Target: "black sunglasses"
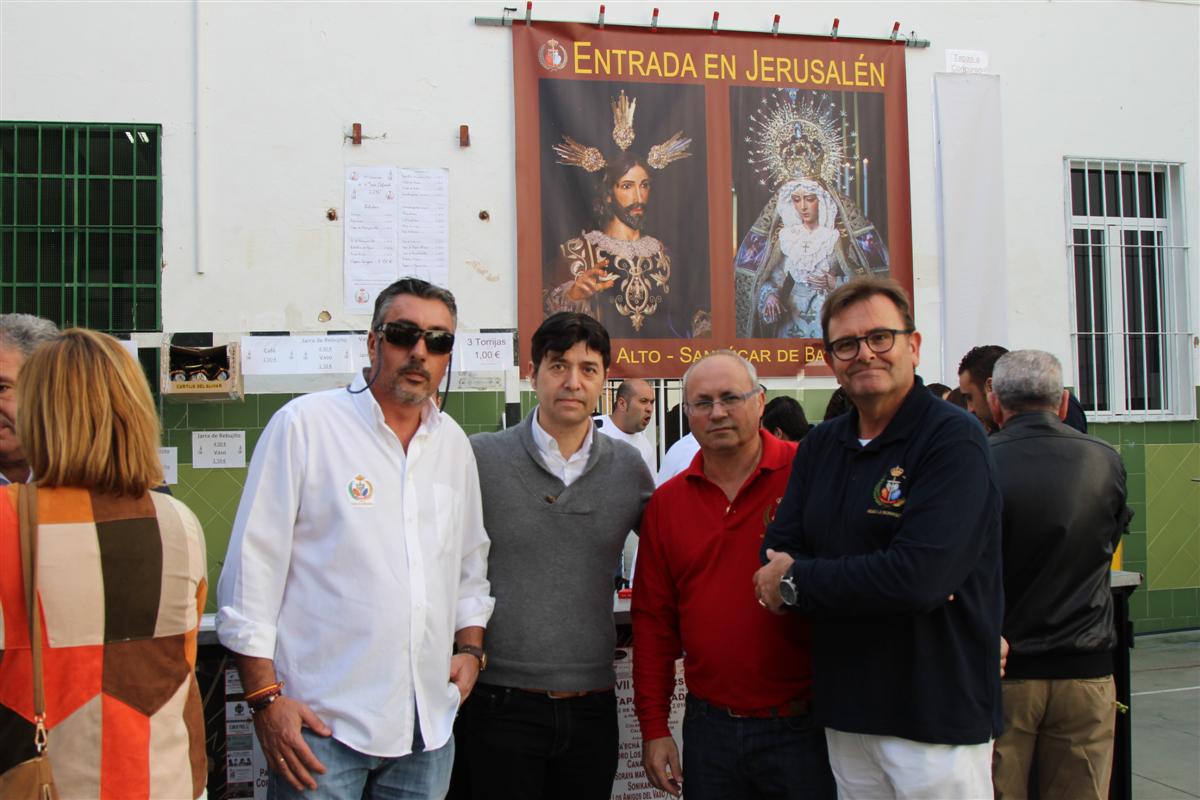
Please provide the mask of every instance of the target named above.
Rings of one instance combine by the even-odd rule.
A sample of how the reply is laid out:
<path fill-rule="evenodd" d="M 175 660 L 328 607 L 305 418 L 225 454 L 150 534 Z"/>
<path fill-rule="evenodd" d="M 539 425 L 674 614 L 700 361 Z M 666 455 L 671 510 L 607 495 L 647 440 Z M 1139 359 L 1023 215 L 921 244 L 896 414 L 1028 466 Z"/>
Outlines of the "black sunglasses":
<path fill-rule="evenodd" d="M 391 345 L 406 348 L 412 348 L 420 339 L 424 338 L 428 353 L 435 355 L 443 355 L 452 352 L 455 339 L 455 333 L 449 331 L 441 330 L 429 330 L 423 329 L 413 323 L 405 321 L 394 321 L 379 326 L 376 330 Z"/>

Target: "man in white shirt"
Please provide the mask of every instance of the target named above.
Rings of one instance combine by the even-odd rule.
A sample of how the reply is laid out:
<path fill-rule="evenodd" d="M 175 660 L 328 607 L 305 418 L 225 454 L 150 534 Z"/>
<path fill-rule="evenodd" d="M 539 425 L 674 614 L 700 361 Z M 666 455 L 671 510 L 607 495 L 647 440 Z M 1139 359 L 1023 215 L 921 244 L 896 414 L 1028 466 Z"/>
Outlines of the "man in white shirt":
<path fill-rule="evenodd" d="M 0 318 L 0 486 L 28 482 L 30 475 L 30 468 L 15 430 L 17 407 L 17 382 L 21 368 L 28 357 L 38 345 L 55 337 L 58 333 L 57 327 L 50 321 L 29 314 L 2 314 Z"/>
<path fill-rule="evenodd" d="M 440 413 L 434 399 L 449 360 L 457 314 L 452 294 L 417 278 L 404 278 L 379 293 L 368 339 L 371 366 L 347 388 L 307 395 L 290 402 L 272 418 L 255 449 L 218 590 L 217 631 L 222 644 L 234 651 L 259 740 L 273 772 L 270 797 L 442 797 L 447 789 L 453 757 L 451 731 L 456 712 L 486 663 L 481 636 L 494 606 L 485 572 L 489 542 L 483 527 L 476 465 L 468 439 L 452 419 Z"/>
<path fill-rule="evenodd" d="M 626 379 L 618 386 L 611 414 L 596 419 L 596 426 L 599 431 L 613 438 L 629 443 L 638 450 L 653 476 L 657 468 L 654 442 L 644 433 L 653 416 L 655 400 L 654 390 L 647 381 L 640 379 Z"/>

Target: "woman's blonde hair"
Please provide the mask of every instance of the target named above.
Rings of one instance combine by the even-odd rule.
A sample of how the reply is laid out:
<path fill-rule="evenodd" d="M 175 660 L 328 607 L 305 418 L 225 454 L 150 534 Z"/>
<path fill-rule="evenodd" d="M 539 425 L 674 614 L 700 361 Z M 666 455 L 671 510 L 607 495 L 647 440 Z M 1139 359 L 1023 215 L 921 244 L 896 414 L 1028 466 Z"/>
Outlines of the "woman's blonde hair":
<path fill-rule="evenodd" d="M 38 486 L 87 488 L 106 493 L 140 496 L 164 481 L 158 450 L 160 432 L 158 417 L 142 368 L 114 338 L 88 329 L 76 328 L 65 331 L 33 352 L 18 374 L 17 433 Z"/>

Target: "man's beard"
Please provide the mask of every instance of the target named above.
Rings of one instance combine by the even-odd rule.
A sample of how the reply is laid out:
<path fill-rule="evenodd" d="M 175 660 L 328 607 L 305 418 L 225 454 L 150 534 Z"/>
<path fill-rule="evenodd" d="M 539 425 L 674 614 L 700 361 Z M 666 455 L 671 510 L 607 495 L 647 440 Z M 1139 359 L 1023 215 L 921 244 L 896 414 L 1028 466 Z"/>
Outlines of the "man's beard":
<path fill-rule="evenodd" d="M 633 203 L 628 206 L 622 206 L 614 200 L 610 200 L 610 208 L 613 214 L 623 223 L 630 228 L 637 231 L 641 231 L 645 223 L 645 211 L 646 205 L 643 203 Z M 638 215 L 631 213 L 635 210 L 640 210 L 644 213 Z"/>
<path fill-rule="evenodd" d="M 420 361 L 410 361 L 395 372 L 387 391 L 400 405 L 413 406 L 420 405 L 432 396 L 436 390 L 430 373 L 424 367 Z M 404 375 L 413 373 L 423 376 L 427 382 L 424 388 L 417 388 L 411 387 L 404 382 Z"/>

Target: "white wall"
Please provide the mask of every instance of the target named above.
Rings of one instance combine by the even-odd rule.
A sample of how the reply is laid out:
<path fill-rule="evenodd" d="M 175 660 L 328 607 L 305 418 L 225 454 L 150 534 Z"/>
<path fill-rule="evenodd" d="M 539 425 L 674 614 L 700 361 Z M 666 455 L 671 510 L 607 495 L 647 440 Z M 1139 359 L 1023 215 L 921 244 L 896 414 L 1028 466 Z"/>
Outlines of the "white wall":
<path fill-rule="evenodd" d="M 459 299 L 463 327 L 516 326 L 515 192 L 511 46 L 507 29 L 475 26 L 474 16 L 499 17 L 503 3 L 35 3 L 0 2 L 0 118 L 12 120 L 135 121 L 164 125 L 164 325 L 167 330 L 315 330 L 365 327 L 366 320 L 342 314 L 342 226 L 324 219 L 329 206 L 341 211 L 343 166 L 354 163 L 449 167 L 451 184 L 451 287 Z M 1010 347 L 1046 347 L 1069 363 L 1069 273 L 1065 262 L 1063 156 L 1118 157 L 1186 162 L 1188 234 L 1200 237 L 1197 160 L 1200 155 L 1200 9 L 1194 4 L 1141 1 L 1101 3 L 660 3 L 662 26 L 707 28 L 716 9 L 724 29 L 769 30 L 773 13 L 782 12 L 782 32 L 827 34 L 833 17 L 840 16 L 842 36 L 886 36 L 895 20 L 933 45 L 907 53 L 914 271 L 917 311 L 931 356 L 940 347 L 931 96 L 932 73 L 944 70 L 946 48 L 985 50 L 1003 88 Z M 536 1 L 534 18 L 591 21 L 599 4 Z M 607 23 L 647 24 L 652 3 L 607 2 Z M 342 140 L 356 120 L 370 138 L 357 148 Z M 458 148 L 458 125 L 470 124 L 472 147 Z M 322 309 L 333 314 L 329 324 L 316 321 Z M 1194 295 L 1198 258 L 1190 264 Z M 1193 296 L 1193 331 L 1200 315 Z"/>

